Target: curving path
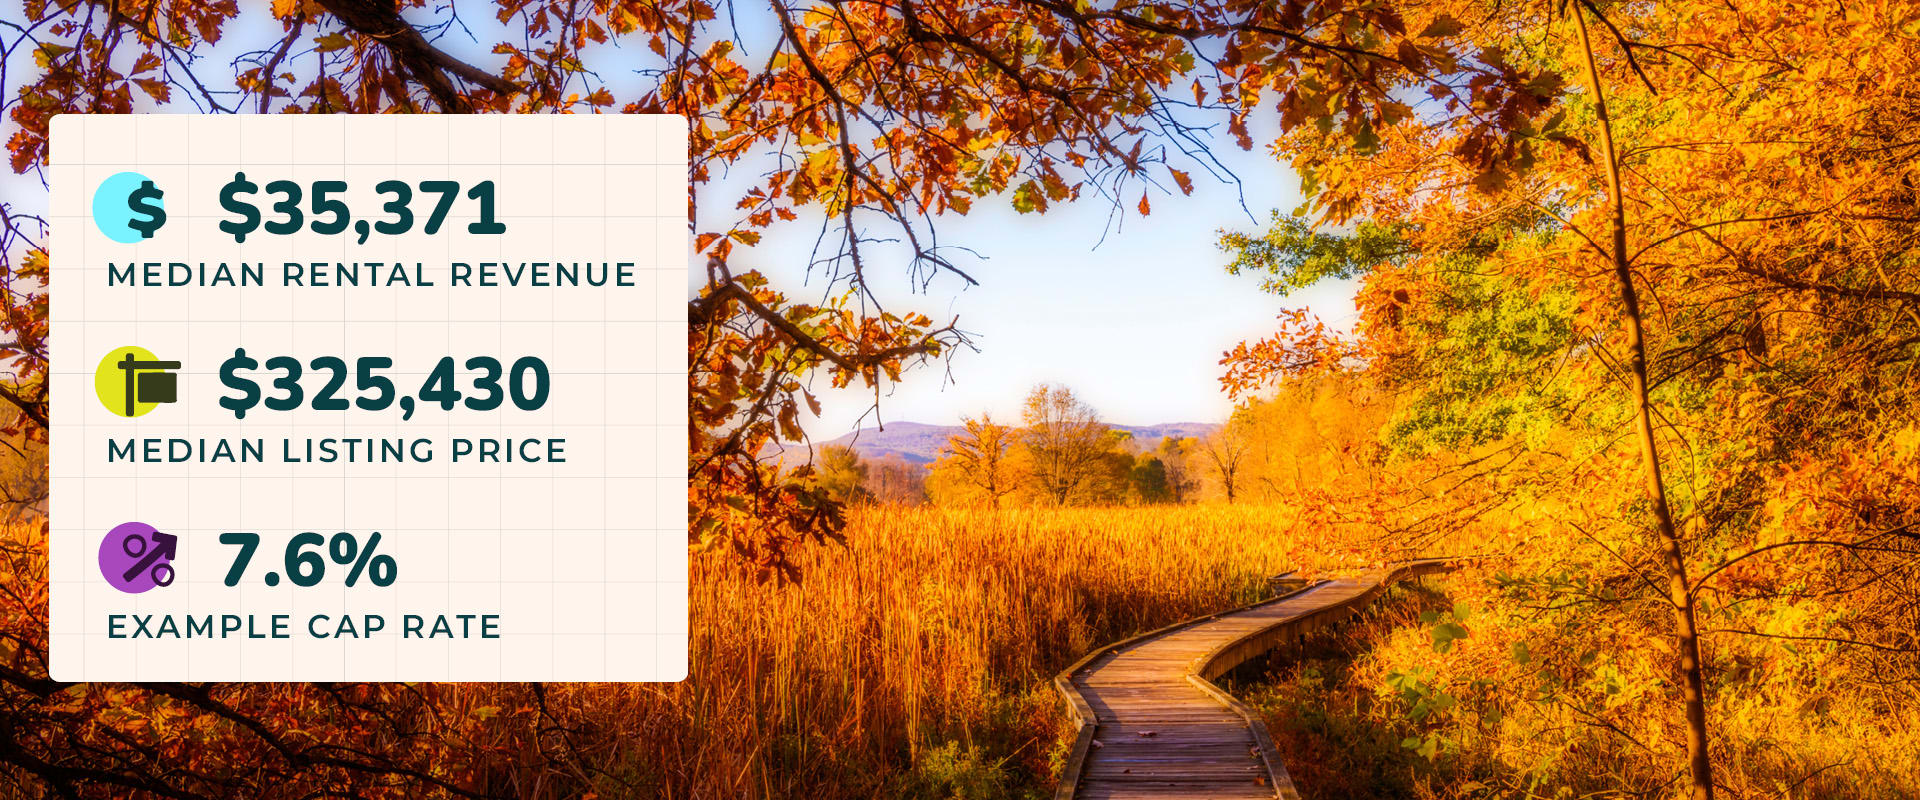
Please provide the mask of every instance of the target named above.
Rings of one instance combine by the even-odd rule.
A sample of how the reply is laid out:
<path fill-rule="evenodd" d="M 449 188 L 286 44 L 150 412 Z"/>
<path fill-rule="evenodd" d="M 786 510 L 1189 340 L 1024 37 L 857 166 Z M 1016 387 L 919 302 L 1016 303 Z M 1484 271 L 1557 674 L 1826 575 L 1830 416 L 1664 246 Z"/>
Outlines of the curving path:
<path fill-rule="evenodd" d="M 1453 568 L 1455 560 L 1429 558 L 1352 578 L 1324 581 L 1262 603 L 1181 623 L 1097 650 L 1055 678 L 1057 686 L 1075 713 L 1080 729 L 1056 799 L 1184 798 L 1219 800 L 1250 798 L 1294 800 L 1298 797 L 1262 725 L 1238 702 L 1210 682 L 1246 661 L 1343 620 L 1395 581 Z"/>

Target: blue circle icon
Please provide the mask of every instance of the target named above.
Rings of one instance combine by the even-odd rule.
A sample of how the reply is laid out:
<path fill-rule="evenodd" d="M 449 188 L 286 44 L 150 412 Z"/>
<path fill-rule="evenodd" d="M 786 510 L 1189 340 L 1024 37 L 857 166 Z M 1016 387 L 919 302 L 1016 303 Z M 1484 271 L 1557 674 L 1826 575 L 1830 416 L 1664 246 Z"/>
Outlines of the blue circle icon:
<path fill-rule="evenodd" d="M 122 172 L 111 176 L 101 183 L 93 198 L 93 218 L 99 230 L 111 240 L 125 244 L 135 243 L 151 238 L 166 219 L 162 198 L 164 193 L 148 177 L 136 172 Z"/>

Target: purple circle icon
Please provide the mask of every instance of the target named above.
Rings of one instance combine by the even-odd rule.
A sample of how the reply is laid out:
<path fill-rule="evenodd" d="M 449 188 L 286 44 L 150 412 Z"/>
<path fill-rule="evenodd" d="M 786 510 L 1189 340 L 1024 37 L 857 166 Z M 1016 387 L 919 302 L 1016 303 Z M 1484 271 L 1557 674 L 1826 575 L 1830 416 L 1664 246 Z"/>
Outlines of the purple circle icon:
<path fill-rule="evenodd" d="M 175 570 L 172 564 L 178 553 L 178 536 L 161 532 L 152 526 L 141 522 L 127 522 L 113 528 L 101 543 L 99 561 L 102 573 L 109 583 L 122 592 L 136 594 L 171 584 L 175 578 Z"/>

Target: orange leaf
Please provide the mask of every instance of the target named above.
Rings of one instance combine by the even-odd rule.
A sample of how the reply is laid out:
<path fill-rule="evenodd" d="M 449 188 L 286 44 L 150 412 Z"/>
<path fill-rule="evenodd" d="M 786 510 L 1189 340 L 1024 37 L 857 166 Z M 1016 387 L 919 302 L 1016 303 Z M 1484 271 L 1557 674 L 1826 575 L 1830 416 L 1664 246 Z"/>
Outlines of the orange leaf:
<path fill-rule="evenodd" d="M 1181 170 L 1168 168 L 1174 180 L 1185 195 L 1191 195 L 1193 191 L 1193 184 L 1189 175 Z"/>

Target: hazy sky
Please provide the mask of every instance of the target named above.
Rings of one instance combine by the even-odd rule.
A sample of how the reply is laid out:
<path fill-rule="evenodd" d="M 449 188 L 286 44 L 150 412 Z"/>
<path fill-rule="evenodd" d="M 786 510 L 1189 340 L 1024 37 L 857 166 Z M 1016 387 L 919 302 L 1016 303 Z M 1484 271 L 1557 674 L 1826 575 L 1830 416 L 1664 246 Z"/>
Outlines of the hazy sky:
<path fill-rule="evenodd" d="M 1197 189 L 1192 197 L 1153 193 L 1154 214 L 1142 220 L 1130 210 L 1117 230 L 1108 230 L 1111 206 L 1094 198 L 1038 215 L 1016 215 L 1003 200 L 976 203 L 974 215 L 938 220 L 941 242 L 977 250 L 983 261 L 957 253 L 953 260 L 982 283 L 969 289 L 952 276 L 937 279 L 924 294 L 911 286 L 901 258 L 870 260 L 867 270 L 889 311 L 921 311 L 942 324 L 957 314 L 980 351 L 960 350 L 945 364 L 910 372 L 880 395 L 881 419 L 949 423 L 982 410 L 1013 420 L 1025 391 L 1038 381 L 1064 382 L 1112 421 L 1132 424 L 1219 420 L 1229 407 L 1218 383 L 1220 354 L 1235 342 L 1270 331 L 1280 307 L 1308 305 L 1329 322 L 1345 323 L 1352 318 L 1351 284 L 1326 285 L 1285 300 L 1260 293 L 1255 278 L 1227 276 L 1214 242 L 1218 227 L 1259 228 L 1272 208 L 1291 209 L 1299 203 L 1296 178 L 1260 151 L 1241 153 L 1222 140 L 1221 157 L 1244 182 L 1245 210 L 1236 188 L 1210 180 L 1197 166 L 1175 164 L 1193 174 Z M 806 266 L 819 223 L 805 219 L 769 233 L 758 247 L 736 251 L 735 268 L 761 268 L 797 301 L 819 301 L 826 287 L 819 275 L 807 284 Z M 259 5 L 243 4 L 245 11 L 203 63 L 202 78 L 231 85 L 226 63 L 240 50 L 280 36 L 280 26 Z M 871 390 L 829 390 L 822 379 L 823 417 L 805 424 L 817 439 L 850 432 L 875 401 Z M 620 97 L 632 96 L 642 79 L 631 71 L 649 57 L 639 48 L 596 48 L 587 57 Z M 494 41 L 511 36 L 488 15 L 468 19 L 474 40 L 457 33 L 441 39 L 440 46 L 478 65 L 493 67 L 501 58 L 489 52 Z M 43 210 L 46 197 L 35 179 L 0 170 L 0 189 L 26 214 Z M 708 186 L 702 192 L 702 220 L 708 230 L 728 217 L 738 190 Z M 8 91 L 16 90 L 33 68 L 25 46 L 8 59 Z M 743 20 L 749 39 L 772 37 L 753 21 Z M 177 100 L 164 111 L 193 112 Z M 753 170 L 741 168 L 734 175 L 750 181 Z M 14 125 L 0 122 L 0 133 L 11 135 Z M 415 11 L 421 23 L 434 15 Z"/>

